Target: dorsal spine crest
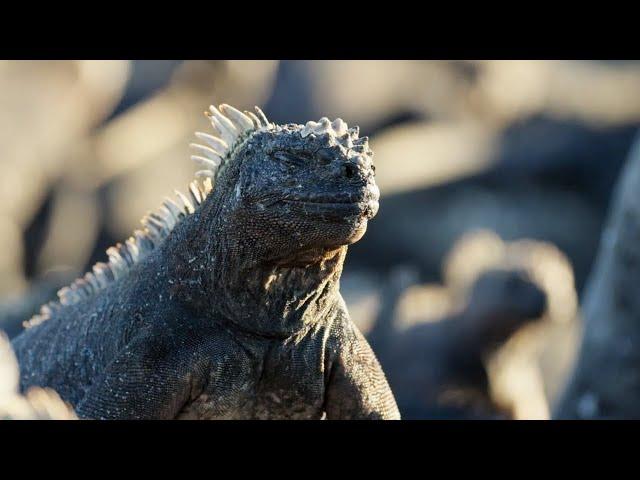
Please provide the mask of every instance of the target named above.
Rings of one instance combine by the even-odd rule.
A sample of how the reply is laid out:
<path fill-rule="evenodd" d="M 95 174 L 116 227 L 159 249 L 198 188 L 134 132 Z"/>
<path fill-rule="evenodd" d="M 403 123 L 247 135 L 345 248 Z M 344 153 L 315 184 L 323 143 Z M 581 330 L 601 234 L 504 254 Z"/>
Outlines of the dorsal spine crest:
<path fill-rule="evenodd" d="M 256 107 L 257 115 L 247 115 L 228 105 L 223 104 L 218 108 L 211 106 L 207 115 L 217 136 L 200 132 L 195 133 L 197 138 L 203 141 L 208 145 L 190 144 L 200 154 L 190 157 L 204 168 L 196 173 L 196 179 L 189 184 L 189 197 L 176 189 L 176 200 L 167 197 L 158 210 L 145 215 L 141 221 L 143 228 L 136 230 L 130 238 L 107 249 L 108 263 L 98 262 L 82 277 L 77 279 L 70 285 L 58 290 L 58 302 L 52 301 L 42 306 L 39 313 L 23 324 L 27 329 L 46 320 L 57 310 L 64 306 L 74 304 L 94 295 L 119 279 L 127 275 L 132 266 L 139 262 L 162 243 L 181 220 L 195 212 L 212 190 L 220 167 L 232 158 L 239 144 L 243 143 L 251 134 L 259 129 L 272 127 L 260 109 Z"/>
<path fill-rule="evenodd" d="M 217 178 L 246 142 L 257 132 L 280 129 L 274 123 L 270 123 L 264 113 L 259 107 L 255 107 L 255 113 L 247 111 L 242 112 L 226 104 L 221 104 L 217 109 L 213 104 L 205 114 L 210 121 L 214 135 L 196 131 L 195 136 L 207 145 L 193 143 L 189 145 L 199 153 L 190 158 L 203 168 L 195 173 L 196 178 L 188 185 L 189 196 L 175 190 L 176 200 L 166 197 L 159 209 L 144 216 L 141 221 L 143 228 L 135 230 L 133 235 L 123 242 L 107 249 L 108 263 L 98 262 L 82 277 L 77 279 L 70 285 L 58 291 L 59 300 L 50 302 L 42 306 L 39 313 L 24 323 L 25 329 L 39 324 L 51 317 L 54 312 L 65 306 L 74 304 L 92 296 L 128 274 L 131 268 L 142 260 L 151 252 L 157 249 L 181 220 L 195 212 L 213 189 Z M 301 132 L 301 136 L 327 134 L 340 137 L 347 133 L 358 135 L 341 118 L 331 122 L 324 116 L 319 122 L 308 122 Z M 367 149 L 366 138 L 359 143 Z"/>

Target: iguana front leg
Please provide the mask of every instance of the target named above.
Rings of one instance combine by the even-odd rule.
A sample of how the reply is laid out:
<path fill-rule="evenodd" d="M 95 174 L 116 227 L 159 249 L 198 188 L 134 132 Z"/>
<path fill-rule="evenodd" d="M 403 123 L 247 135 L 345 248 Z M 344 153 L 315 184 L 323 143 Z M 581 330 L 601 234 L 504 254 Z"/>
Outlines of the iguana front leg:
<path fill-rule="evenodd" d="M 327 419 L 364 419 L 385 420 L 400 419 L 400 415 L 395 399 L 380 365 L 368 343 L 354 325 L 347 325 L 346 331 L 338 339 L 338 346 L 334 360 L 330 368 L 325 397 L 325 410 Z"/>
<path fill-rule="evenodd" d="M 151 338 L 142 336 L 127 347 L 88 390 L 76 407 L 76 412 L 80 418 L 91 419 L 174 419 L 186 404 L 202 392 L 206 385 L 212 353 L 205 343 L 194 339 Z"/>

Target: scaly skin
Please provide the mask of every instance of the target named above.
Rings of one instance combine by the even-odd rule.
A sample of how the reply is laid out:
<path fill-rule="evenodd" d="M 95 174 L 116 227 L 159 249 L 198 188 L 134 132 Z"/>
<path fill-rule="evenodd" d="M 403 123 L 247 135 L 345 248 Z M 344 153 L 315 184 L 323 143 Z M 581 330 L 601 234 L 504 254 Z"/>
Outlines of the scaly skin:
<path fill-rule="evenodd" d="M 252 418 L 321 419 L 398 419 L 399 413 L 383 372 L 369 346 L 351 321 L 339 291 L 339 281 L 348 245 L 360 239 L 378 208 L 378 194 L 367 139 L 358 139 L 355 129 L 346 135 L 310 134 L 299 124 L 258 130 L 234 150 L 232 158 L 221 167 L 214 189 L 195 212 L 183 219 L 159 246 L 130 269 L 129 273 L 88 298 L 52 312 L 49 319 L 25 331 L 12 342 L 21 368 L 21 390 L 34 385 L 51 387 L 85 419 L 245 419 Z"/>
<path fill-rule="evenodd" d="M 10 345 L 9 340 L 1 330 L 0 332 L 0 420 L 35 420 L 39 419 L 48 420 L 69 420 L 77 418 L 69 407 L 63 403 L 55 392 L 49 390 L 36 387 L 29 389 L 24 396 L 18 394 L 19 374 L 18 365 Z"/>

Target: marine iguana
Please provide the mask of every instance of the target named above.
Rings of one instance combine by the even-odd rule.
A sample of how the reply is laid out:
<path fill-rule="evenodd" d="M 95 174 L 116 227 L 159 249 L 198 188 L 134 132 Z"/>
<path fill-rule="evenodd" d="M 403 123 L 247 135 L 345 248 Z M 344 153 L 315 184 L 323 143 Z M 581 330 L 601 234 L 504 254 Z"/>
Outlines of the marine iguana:
<path fill-rule="evenodd" d="M 401 268 L 392 271 L 377 320 L 367 338 L 380 360 L 395 394 L 403 418 L 415 419 L 438 418 L 506 418 L 508 413 L 494 403 L 490 396 L 488 375 L 484 365 L 484 359 L 508 340 L 515 331 L 543 314 L 546 304 L 546 295 L 526 273 L 518 269 L 489 270 L 480 275 L 471 288 L 470 298 L 463 310 L 434 323 L 417 324 L 401 332 L 394 324 L 397 304 L 404 290 L 418 279 L 418 273 Z"/>
<path fill-rule="evenodd" d="M 190 199 L 177 191 L 178 203 L 167 198 L 160 210 L 142 219 L 143 227 L 124 243 L 107 250 L 110 260 L 59 292 L 60 302 L 47 304 L 12 343 L 21 368 L 21 390 L 35 385 L 52 388 L 84 419 L 321 419 L 399 419 L 399 413 L 387 381 L 368 343 L 351 322 L 338 285 L 348 245 L 360 239 L 378 208 L 379 195 L 367 137 L 360 138 L 358 127 L 350 128 L 341 119 L 282 125 L 271 124 L 261 110 L 241 112 L 226 104 L 206 112 L 215 134 L 195 133 L 207 145 L 191 144 L 199 153 L 191 158 L 204 167 L 190 186 Z"/>
<path fill-rule="evenodd" d="M 553 416 L 562 419 L 640 419 L 640 296 L 638 292 L 640 276 L 640 174 L 640 136 L 636 141 L 618 181 L 606 227 L 603 232 L 594 268 L 587 284 L 583 306 L 584 330 L 581 347 L 574 371 Z"/>

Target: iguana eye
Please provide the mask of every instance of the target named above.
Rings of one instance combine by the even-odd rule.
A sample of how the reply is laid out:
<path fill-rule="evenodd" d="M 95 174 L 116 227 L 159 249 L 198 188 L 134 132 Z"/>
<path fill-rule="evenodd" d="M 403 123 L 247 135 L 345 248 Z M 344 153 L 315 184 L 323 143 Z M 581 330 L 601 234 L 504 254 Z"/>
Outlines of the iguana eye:
<path fill-rule="evenodd" d="M 273 153 L 273 157 L 279 160 L 288 165 L 293 166 L 304 166 L 305 160 L 299 156 L 291 153 L 282 151 L 278 151 Z"/>

